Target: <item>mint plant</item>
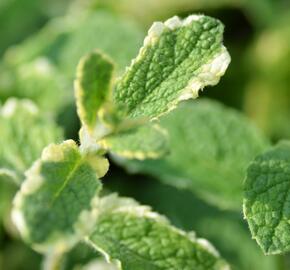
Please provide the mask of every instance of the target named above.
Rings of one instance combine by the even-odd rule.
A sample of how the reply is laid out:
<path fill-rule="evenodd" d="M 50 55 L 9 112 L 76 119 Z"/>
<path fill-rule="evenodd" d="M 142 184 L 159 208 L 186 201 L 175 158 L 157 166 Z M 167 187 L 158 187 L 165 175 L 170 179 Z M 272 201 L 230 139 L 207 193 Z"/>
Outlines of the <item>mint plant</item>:
<path fill-rule="evenodd" d="M 83 241 L 104 256 L 108 262 L 113 263 L 120 269 L 229 269 L 228 265 L 208 241 L 196 238 L 193 232 L 188 233 L 173 226 L 165 217 L 154 212 L 149 207 L 141 205 L 131 198 L 120 197 L 116 194 L 104 195 L 101 191 L 104 184 L 99 180 L 108 172 L 109 162 L 104 154 L 109 153 L 118 159 L 157 159 L 167 155 L 171 149 L 166 126 L 160 125 L 159 118 L 174 110 L 181 101 L 197 97 L 199 91 L 208 85 L 216 85 L 230 63 L 230 56 L 222 43 L 223 35 L 223 26 L 220 21 L 203 15 L 192 15 L 183 20 L 175 16 L 164 23 L 158 22 L 151 27 L 137 56 L 123 75 L 116 79 L 113 61 L 99 51 L 95 51 L 83 57 L 78 65 L 75 83 L 75 93 L 78 114 L 82 125 L 80 132 L 80 147 L 71 139 L 58 144 L 53 143 L 44 148 L 40 157 L 31 165 L 31 158 L 16 170 L 18 163 L 5 161 L 2 171 L 8 175 L 17 174 L 18 180 L 24 178 L 19 191 L 15 196 L 12 214 L 13 220 L 24 240 L 35 249 L 55 261 L 52 265 L 57 268 L 62 255 L 78 243 Z M 253 145 L 253 151 L 267 143 L 258 138 L 251 128 L 245 131 Z M 30 155 L 34 159 L 40 145 L 48 143 L 44 140 L 39 143 L 35 142 L 37 149 Z M 52 135 L 49 139 L 54 142 L 60 138 Z M 26 166 L 31 167 L 24 172 Z"/>

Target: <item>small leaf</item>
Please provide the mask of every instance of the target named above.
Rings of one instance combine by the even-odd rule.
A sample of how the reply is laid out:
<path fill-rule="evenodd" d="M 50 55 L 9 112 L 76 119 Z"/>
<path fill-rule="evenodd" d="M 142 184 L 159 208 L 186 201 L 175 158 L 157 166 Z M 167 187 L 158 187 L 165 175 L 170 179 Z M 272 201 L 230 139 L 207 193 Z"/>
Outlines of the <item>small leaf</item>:
<path fill-rule="evenodd" d="M 18 100 L 11 97 L 0 109 L 0 128 L 1 132 L 0 141 L 0 175 L 8 177 L 19 183 L 24 179 L 23 172 L 30 167 L 34 160 L 38 158 L 43 148 L 48 144 L 52 142 L 56 142 L 62 140 L 62 132 L 52 119 L 46 118 L 39 115 L 38 108 L 29 100 Z"/>
<path fill-rule="evenodd" d="M 110 95 L 111 89 L 111 82 L 114 68 L 113 63 L 109 59 L 99 52 L 96 51 L 87 55 L 80 60 L 77 70 L 77 78 L 75 82 L 75 91 L 78 113 L 82 123 L 91 131 L 95 128 L 97 120 L 97 116 L 98 112 L 108 99 Z"/>
<path fill-rule="evenodd" d="M 223 34 L 223 26 L 220 21 L 203 15 L 192 15 L 183 20 L 175 16 L 164 23 L 158 22 L 154 23 L 150 29 L 138 56 L 133 60 L 131 65 L 120 79 L 115 88 L 114 95 L 114 99 L 116 103 L 121 109 L 125 110 L 124 114 L 133 117 L 142 117 L 156 118 L 165 113 L 175 108 L 180 101 L 191 98 L 197 98 L 199 90 L 208 85 L 213 85 L 217 84 L 220 78 L 224 73 L 230 61 L 230 57 L 226 49 L 222 44 Z"/>
<path fill-rule="evenodd" d="M 261 247 L 265 254 L 280 254 L 290 251 L 290 195 L 289 191 L 290 183 L 290 142 L 282 142 L 257 157 L 249 166 L 247 171 L 247 175 L 244 188 L 245 189 L 244 198 L 244 215 L 247 220 L 253 237 Z"/>
<path fill-rule="evenodd" d="M 120 269 L 129 270 L 142 270 L 181 269 L 185 270 L 194 269 L 229 269 L 227 265 L 219 256 L 216 250 L 204 239 L 196 239 L 192 233 L 188 234 L 174 227 L 163 217 L 151 211 L 149 207 L 140 205 L 132 199 L 124 198 L 119 198 L 114 194 L 109 196 L 102 198 L 99 203 L 100 210 L 96 225 L 95 230 L 87 240 L 92 246 L 105 255 L 109 262 L 116 262 Z"/>
<path fill-rule="evenodd" d="M 42 252 L 53 249 L 58 253 L 70 247 L 78 241 L 84 234 L 88 233 L 93 225 L 92 215 L 95 211 L 91 211 L 94 200 L 101 186 L 94 169 L 84 156 L 81 155 L 76 144 L 70 140 L 58 145 L 52 144 L 45 148 L 42 153 L 41 159 L 37 160 L 26 174 L 26 178 L 21 187 L 21 189 L 15 197 L 13 213 L 13 219 L 21 234 L 25 240 L 32 244 L 34 248 Z"/>
<path fill-rule="evenodd" d="M 99 141 L 98 142 L 99 146 L 113 154 L 131 159 L 134 158 L 142 160 L 148 158 L 157 158 L 164 155 L 168 152 L 168 146 L 167 133 L 158 126 L 156 125 L 148 124 L 143 126 L 116 134 L 110 135 Z"/>
<path fill-rule="evenodd" d="M 236 209 L 240 209 L 242 201 L 242 189 L 245 171 L 249 162 L 260 152 L 267 147 L 268 143 L 264 137 L 246 118 L 236 111 L 227 108 L 217 102 L 202 99 L 194 102 L 189 101 L 182 104 L 173 112 L 160 119 L 160 123 L 161 127 L 168 131 L 169 139 L 169 148 L 170 154 L 162 159 L 156 160 L 146 160 L 141 162 L 116 159 L 116 161 L 122 163 L 134 172 L 146 172 L 155 176 L 163 182 L 179 188 L 188 189 L 192 191 L 207 201 L 222 208 Z"/>

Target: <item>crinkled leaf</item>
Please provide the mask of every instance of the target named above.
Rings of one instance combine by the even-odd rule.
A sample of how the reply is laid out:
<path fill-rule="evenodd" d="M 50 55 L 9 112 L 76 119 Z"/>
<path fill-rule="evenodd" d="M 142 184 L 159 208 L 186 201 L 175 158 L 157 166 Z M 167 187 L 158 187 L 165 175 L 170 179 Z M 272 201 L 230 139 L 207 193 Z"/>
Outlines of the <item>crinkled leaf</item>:
<path fill-rule="evenodd" d="M 161 119 L 160 123 L 162 127 L 168 131 L 169 137 L 169 148 L 170 154 L 164 158 L 154 161 L 149 160 L 141 162 L 118 160 L 132 171 L 146 172 L 155 176 L 165 183 L 181 188 L 185 188 L 194 192 L 209 202 L 224 208 L 240 209 L 242 200 L 242 185 L 244 178 L 245 170 L 249 162 L 268 145 L 267 141 L 249 121 L 236 111 L 226 108 L 222 105 L 216 102 L 208 100 L 200 100 L 197 102 L 187 102 L 181 105 L 177 110 Z"/>
<path fill-rule="evenodd" d="M 262 249 L 266 254 L 279 254 L 290 251 L 290 227 L 289 223 L 290 219 L 290 196 L 289 192 L 290 180 L 290 142 L 282 142 L 259 156 L 252 162 L 248 168 L 244 189 L 245 189 L 244 198 L 244 214 L 247 220 L 253 237 L 258 243 Z"/>
<path fill-rule="evenodd" d="M 77 77 L 75 83 L 75 91 L 78 113 L 82 123 L 91 131 L 95 128 L 97 119 L 98 112 L 107 100 L 110 94 L 111 86 L 111 81 L 114 67 L 112 61 L 99 52 L 96 51 L 87 55 L 80 60 L 77 71 Z"/>
<path fill-rule="evenodd" d="M 95 165 L 93 161 L 81 155 L 76 144 L 70 140 L 58 145 L 52 144 L 43 150 L 41 159 L 37 160 L 26 174 L 26 178 L 15 198 L 13 213 L 13 219 L 24 239 L 34 246 L 33 247 L 40 251 L 50 250 L 52 247 L 56 250 L 62 250 L 69 247 L 79 240 L 82 235 L 88 233 L 93 223 L 93 213 L 92 208 L 94 199 L 100 189 L 101 184 L 94 168 Z"/>
<path fill-rule="evenodd" d="M 273 270 L 276 266 L 276 258 L 272 256 L 265 256 L 255 242 L 251 238 L 250 233 L 240 213 L 240 212 L 225 211 L 210 205 L 199 199 L 187 190 L 180 190 L 157 181 L 151 177 L 145 177 L 141 175 L 135 176 L 129 176 L 124 172 L 116 171 L 118 172 L 111 172 L 103 181 L 108 184 L 106 187 L 113 191 L 117 191 L 124 196 L 133 197 L 144 204 L 152 206 L 154 210 L 161 213 L 170 219 L 173 224 L 184 230 L 195 230 L 197 234 L 209 240 L 219 251 L 222 255 L 234 269 L 245 270 L 254 269 Z M 224 228 L 218 231 L 217 228 Z"/>
<path fill-rule="evenodd" d="M 188 234 L 174 227 L 163 217 L 151 211 L 150 207 L 141 206 L 132 199 L 119 198 L 115 194 L 102 198 L 99 204 L 100 213 L 97 219 L 96 228 L 88 240 L 96 249 L 104 254 L 109 261 L 117 263 L 121 269 L 128 270 L 183 269 L 183 270 L 196 269 L 228 269 L 226 264 L 219 256 L 213 247 L 205 239 L 196 239 L 192 233 Z"/>
<path fill-rule="evenodd" d="M 38 158 L 42 150 L 47 144 L 61 140 L 62 140 L 62 132 L 51 119 L 40 116 L 37 108 L 30 100 L 25 100 L 9 99 L 0 109 L 0 128 L 1 132 L 0 141 L 0 175 L 3 177 L 7 177 L 21 183 L 24 171 L 30 167 L 34 160 Z"/>
<path fill-rule="evenodd" d="M 168 152 L 168 142 L 167 133 L 158 126 L 153 124 L 148 124 L 143 126 L 116 134 L 114 134 L 107 136 L 103 139 L 98 142 L 99 146 L 113 154 L 131 159 L 134 158 L 143 160 L 147 158 L 157 158 L 164 155 Z"/>
<path fill-rule="evenodd" d="M 223 34 L 223 26 L 220 21 L 203 15 L 192 15 L 181 21 L 178 17 L 173 17 L 164 23 L 158 22 L 154 23 L 147 36 L 137 58 L 133 60 L 131 65 L 120 79 L 115 88 L 114 95 L 114 99 L 117 105 L 126 112 L 125 114 L 131 117 L 138 117 L 143 116 L 151 118 L 156 118 L 165 113 L 171 110 L 182 100 L 192 98 L 197 98 L 199 90 L 208 85 L 213 85 L 217 84 L 220 78 L 224 73 L 230 61 L 230 57 L 226 49 L 222 44 Z"/>

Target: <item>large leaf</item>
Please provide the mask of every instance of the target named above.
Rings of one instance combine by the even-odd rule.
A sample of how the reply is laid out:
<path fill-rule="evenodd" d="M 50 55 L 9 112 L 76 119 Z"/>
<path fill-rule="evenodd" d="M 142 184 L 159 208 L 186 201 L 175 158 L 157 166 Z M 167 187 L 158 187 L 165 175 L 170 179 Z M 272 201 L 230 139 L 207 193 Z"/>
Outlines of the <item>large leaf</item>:
<path fill-rule="evenodd" d="M 244 206 L 244 214 L 248 222 L 253 237 L 257 242 L 266 254 L 279 254 L 290 251 L 290 227 L 289 223 L 290 219 L 290 197 L 289 193 L 290 179 L 290 142 L 283 142 L 258 156 L 250 165 L 247 172 L 247 177 L 245 183 Z"/>
<path fill-rule="evenodd" d="M 186 231 L 194 229 L 195 233 L 210 241 L 219 251 L 233 269 L 245 270 L 254 269 L 273 270 L 276 266 L 276 258 L 272 256 L 264 256 L 264 254 L 252 239 L 250 233 L 240 212 L 225 211 L 208 204 L 198 198 L 188 190 L 178 190 L 171 186 L 162 183 L 151 177 L 137 176 L 129 176 L 124 172 L 116 171 L 112 171 L 102 180 L 107 183 L 106 187 L 115 192 L 119 192 L 120 196 L 133 197 L 142 204 L 148 205 L 152 206 L 154 210 L 164 215 L 176 226 Z M 218 231 L 217 228 L 224 228 Z"/>
<path fill-rule="evenodd" d="M 92 211 L 93 204 L 101 185 L 95 170 L 96 165 L 94 160 L 88 159 L 80 154 L 77 146 L 73 141 L 69 140 L 59 145 L 52 144 L 43 150 L 41 159 L 37 160 L 26 174 L 26 178 L 15 198 L 13 213 L 13 219 L 23 238 L 31 244 L 36 249 L 40 251 L 44 251 L 53 249 L 61 251 L 71 246 L 79 240 L 83 235 L 88 233 L 93 223 L 93 219 L 94 211 Z"/>
<path fill-rule="evenodd" d="M 43 148 L 50 143 L 62 140 L 62 132 L 51 119 L 40 116 L 37 108 L 30 100 L 25 100 L 9 99 L 0 109 L 0 128 L 1 132 L 0 145 L 0 178 L 5 176 L 14 179 L 17 183 L 22 181 L 24 171 L 29 168 L 34 160 L 38 158 Z"/>
<path fill-rule="evenodd" d="M 131 65 L 119 80 L 115 88 L 114 95 L 114 100 L 119 107 L 125 111 L 125 115 L 132 117 L 142 117 L 156 118 L 176 107 L 181 100 L 192 98 L 197 98 L 199 90 L 208 85 L 213 85 L 217 84 L 220 78 L 224 73 L 230 61 L 230 57 L 226 49 L 222 44 L 223 34 L 223 26 L 220 21 L 203 15 L 192 15 L 181 21 L 177 16 L 172 18 L 163 23 L 156 21 L 150 29 L 142 47 L 137 57 L 133 60 Z"/>
<path fill-rule="evenodd" d="M 170 154 L 164 158 L 155 161 L 131 162 L 119 159 L 116 160 L 128 167 L 131 171 L 146 172 L 155 176 L 165 183 L 181 188 L 185 188 L 194 192 L 209 202 L 224 208 L 240 209 L 242 201 L 242 185 L 246 167 L 255 155 L 261 151 L 268 145 L 267 141 L 251 123 L 239 113 L 233 110 L 225 108 L 224 106 L 216 102 L 208 100 L 201 100 L 197 102 L 187 102 L 183 104 L 174 112 L 161 119 L 160 125 L 169 132 L 169 146 Z"/>
<path fill-rule="evenodd" d="M 121 269 L 129 270 L 181 269 L 228 269 L 226 263 L 221 259 L 216 251 L 208 242 L 203 239 L 196 239 L 193 233 L 188 234 L 174 227 L 163 217 L 151 211 L 150 207 L 141 206 L 132 199 L 119 198 L 115 194 L 102 198 L 99 204 L 100 211 L 98 216 L 95 230 L 87 240 L 94 247 L 105 255 L 108 261 L 116 262 Z"/>

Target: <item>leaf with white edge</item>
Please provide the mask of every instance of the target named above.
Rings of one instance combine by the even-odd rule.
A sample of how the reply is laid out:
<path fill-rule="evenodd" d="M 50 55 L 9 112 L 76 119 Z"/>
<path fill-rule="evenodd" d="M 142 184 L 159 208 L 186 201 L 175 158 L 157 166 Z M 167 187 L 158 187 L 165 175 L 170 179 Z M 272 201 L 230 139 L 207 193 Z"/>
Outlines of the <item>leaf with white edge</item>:
<path fill-rule="evenodd" d="M 143 126 L 116 134 L 112 134 L 97 142 L 97 143 L 101 148 L 106 150 L 113 154 L 131 159 L 137 159 L 141 160 L 149 158 L 153 159 L 164 155 L 168 153 L 168 137 L 166 131 L 162 129 L 156 124 L 148 124 Z"/>
<path fill-rule="evenodd" d="M 80 270 L 118 270 L 118 269 L 114 264 L 110 264 L 108 263 L 103 259 L 96 259 L 83 266 Z"/>
<path fill-rule="evenodd" d="M 106 257 L 107 261 L 116 263 L 120 269 L 127 270 L 143 270 L 180 269 L 184 270 L 201 269 L 229 269 L 228 265 L 219 256 L 217 252 L 206 240 L 195 238 L 194 233 L 187 233 L 172 226 L 165 217 L 151 211 L 149 207 L 140 205 L 132 199 L 128 198 L 119 198 L 115 194 L 102 198 L 99 202 L 99 212 L 95 229 L 87 241 Z"/>
<path fill-rule="evenodd" d="M 248 222 L 252 236 L 263 250 L 265 254 L 280 254 L 290 251 L 290 195 L 289 191 L 290 183 L 290 142 L 280 142 L 277 146 L 271 148 L 262 154 L 256 157 L 254 161 L 248 167 L 246 180 L 244 186 L 244 215 Z"/>
<path fill-rule="evenodd" d="M 259 153 L 268 146 L 268 142 L 260 132 L 241 114 L 231 109 L 225 107 L 217 102 L 205 99 L 201 99 L 197 101 L 189 101 L 182 104 L 173 112 L 160 119 L 160 123 L 161 127 L 168 131 L 169 139 L 169 148 L 170 154 L 161 159 L 155 160 L 146 160 L 141 162 L 116 159 L 116 161 L 126 166 L 131 172 L 145 172 L 150 174 L 165 183 L 176 187 L 190 190 L 205 200 L 222 208 L 233 209 L 240 209 L 242 201 L 242 189 L 245 171 L 250 161 Z"/>
<path fill-rule="evenodd" d="M 107 101 L 110 95 L 111 89 L 111 81 L 113 74 L 114 66 L 111 60 L 110 60 L 104 55 L 99 52 L 95 51 L 83 57 L 80 61 L 77 70 L 77 77 L 75 83 L 75 91 L 77 107 L 77 110 L 82 123 L 91 131 L 95 128 L 98 116 L 98 112 L 101 108 Z"/>
<path fill-rule="evenodd" d="M 175 108 L 180 101 L 198 97 L 198 91 L 209 85 L 213 85 L 217 84 L 220 78 L 225 72 L 230 62 L 230 57 L 226 49 L 222 44 L 224 27 L 221 22 L 211 17 L 200 15 L 192 15 L 183 20 L 175 16 L 164 23 L 160 22 L 155 22 L 150 29 L 137 58 L 133 60 L 131 65 L 119 80 L 114 90 L 114 102 L 130 117 L 142 117 L 157 118 L 161 115 Z"/>
<path fill-rule="evenodd" d="M 63 136 L 60 128 L 56 125 L 52 119 L 40 116 L 38 109 L 34 103 L 29 100 L 18 100 L 11 97 L 0 109 L 0 128 L 1 132 L 0 141 L 0 177 L 7 177 L 18 183 L 20 183 L 24 177 L 23 175 L 24 171 L 30 167 L 34 160 L 38 158 L 43 148 L 50 143 L 61 141 Z"/>
<path fill-rule="evenodd" d="M 82 236 L 90 232 L 91 228 L 94 224 L 94 204 L 97 199 L 97 195 L 101 187 L 100 181 L 92 164 L 92 160 L 87 160 L 86 156 L 81 155 L 77 146 L 72 140 L 63 142 L 61 145 L 52 144 L 45 148 L 42 153 L 41 159 L 37 160 L 33 165 L 26 173 L 26 178 L 15 198 L 14 203 L 12 216 L 15 224 L 18 228 L 23 238 L 33 246 L 37 250 L 41 252 L 48 251 L 52 249 L 57 253 L 69 248 L 82 238 Z"/>

